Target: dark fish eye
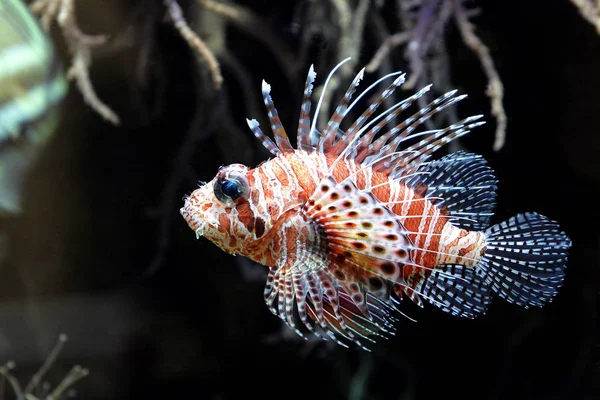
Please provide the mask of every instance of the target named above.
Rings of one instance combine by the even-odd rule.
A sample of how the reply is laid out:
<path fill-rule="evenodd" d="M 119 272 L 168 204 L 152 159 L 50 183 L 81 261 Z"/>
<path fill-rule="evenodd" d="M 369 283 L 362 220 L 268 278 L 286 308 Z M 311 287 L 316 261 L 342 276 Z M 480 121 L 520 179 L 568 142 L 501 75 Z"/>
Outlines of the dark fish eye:
<path fill-rule="evenodd" d="M 246 194 L 248 190 L 248 185 L 246 181 L 243 177 L 238 178 L 219 179 L 215 182 L 214 187 L 214 193 L 218 200 L 224 203 L 234 200 Z"/>

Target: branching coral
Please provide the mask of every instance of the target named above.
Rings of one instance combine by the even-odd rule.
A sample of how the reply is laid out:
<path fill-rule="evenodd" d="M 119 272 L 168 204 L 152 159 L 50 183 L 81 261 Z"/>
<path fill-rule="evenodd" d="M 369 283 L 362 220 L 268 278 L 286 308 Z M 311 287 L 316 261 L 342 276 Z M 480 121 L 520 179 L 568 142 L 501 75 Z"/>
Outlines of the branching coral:
<path fill-rule="evenodd" d="M 76 382 L 88 375 L 88 370 L 77 365 L 73 367 L 56 387 L 52 388 L 48 383 L 44 381 L 44 377 L 48 371 L 54 364 L 67 340 L 67 335 L 61 334 L 58 339 L 56 344 L 48 356 L 43 364 L 33 376 L 24 389 L 23 389 L 16 377 L 10 372 L 15 368 L 15 364 L 10 361 L 0 367 L 0 376 L 7 381 L 12 389 L 17 400 L 58 400 L 65 397 Z M 0 393 L 2 397 L 5 393 Z"/>
<path fill-rule="evenodd" d="M 271 50 L 273 56 L 278 61 L 289 78 L 293 79 L 293 72 L 297 69 L 294 62 L 295 57 L 288 47 L 269 26 L 269 24 L 261 17 L 247 8 L 238 5 L 226 4 L 212 0 L 197 0 L 199 4 L 208 10 L 226 19 L 229 23 L 253 37 Z"/>
<path fill-rule="evenodd" d="M 44 29 L 49 32 L 52 23 L 56 21 L 61 29 L 62 35 L 71 55 L 71 64 L 67 74 L 68 79 L 75 81 L 86 103 L 106 120 L 116 125 L 120 124 L 120 118 L 113 110 L 98 97 L 91 80 L 89 71 L 92 61 L 92 50 L 97 47 L 106 44 L 108 39 L 108 35 L 89 35 L 82 32 L 77 22 L 75 10 L 75 0 L 35 0 L 29 5 L 32 12 L 38 16 Z M 223 80 L 219 64 L 214 55 L 206 45 L 188 25 L 185 20 L 181 9 L 175 0 L 164 0 L 165 6 L 172 23 L 182 37 L 207 65 L 213 78 L 214 88 L 220 88 Z"/>
<path fill-rule="evenodd" d="M 206 64 L 210 70 L 214 86 L 218 90 L 221 86 L 223 81 L 220 66 L 215 56 L 205 43 L 188 25 L 183 16 L 181 8 L 175 0 L 165 0 L 165 5 L 168 11 L 168 14 L 176 28 L 184 39 Z"/>
<path fill-rule="evenodd" d="M 503 146 L 505 140 L 506 124 L 506 116 L 503 105 L 503 98 L 504 92 L 503 85 L 488 49 L 475 32 L 474 26 L 469 19 L 479 10 L 475 9 L 469 9 L 465 6 L 466 0 L 419 0 L 408 1 L 398 0 L 399 19 L 402 23 L 404 30 L 389 37 L 384 41 L 367 66 L 369 72 L 376 70 L 387 55 L 397 46 L 406 45 L 405 54 L 409 64 L 411 74 L 405 86 L 409 90 L 449 74 L 440 70 L 448 70 L 447 58 L 444 40 L 444 30 L 448 22 L 453 19 L 459 29 L 464 42 L 478 57 L 489 82 L 487 93 L 491 100 L 492 115 L 496 116 L 496 137 L 494 145 L 494 150 L 500 150 Z M 443 86 L 447 86 L 448 82 L 441 82 Z"/>
<path fill-rule="evenodd" d="M 92 49 L 106 43 L 108 37 L 104 35 L 91 36 L 82 32 L 77 23 L 75 12 L 75 0 L 35 0 L 30 7 L 34 14 L 39 15 L 43 28 L 48 32 L 52 21 L 56 21 L 61 28 L 62 34 L 71 54 L 71 65 L 67 73 L 68 79 L 74 79 L 87 104 L 106 120 L 116 125 L 120 123 L 118 115 L 97 96 L 89 76 L 89 70 L 92 60 Z"/>
<path fill-rule="evenodd" d="M 470 19 L 479 9 L 466 7 L 467 0 L 396 0 L 399 25 L 403 30 L 385 38 L 367 66 L 367 73 L 378 69 L 391 51 L 400 46 L 404 46 L 410 74 L 404 87 L 408 90 L 433 81 L 442 89 L 451 87 L 448 77 L 448 59 L 445 46 L 444 31 L 447 24 L 453 19 L 465 43 L 478 57 L 488 81 L 487 94 L 490 98 L 492 115 L 496 118 L 496 137 L 493 148 L 498 151 L 504 145 L 507 119 L 503 104 L 504 87 L 489 50 L 475 32 L 475 28 Z M 48 31 L 53 21 L 57 22 L 71 54 L 71 64 L 67 76 L 75 81 L 86 102 L 105 119 L 119 125 L 119 116 L 97 96 L 89 75 L 92 58 L 92 49 L 106 43 L 107 35 L 86 35 L 78 26 L 75 14 L 75 0 L 34 0 L 30 6 L 33 12 L 39 16 L 43 27 Z M 384 2 L 372 2 L 368 0 L 330 0 L 326 2 L 312 2 L 306 7 L 321 15 L 335 14 L 337 33 L 335 55 L 337 61 L 349 56 L 353 57 L 330 82 L 331 90 L 326 93 L 321 112 L 328 113 L 330 100 L 340 82 L 348 78 L 353 70 L 361 49 L 364 29 L 369 11 L 380 8 Z M 254 37 L 270 49 L 290 81 L 294 79 L 299 60 L 288 47 L 269 26 L 266 20 L 248 8 L 239 5 L 212 0 L 196 0 L 200 5 L 224 18 L 238 28 Z M 167 14 L 175 28 L 209 69 L 215 89 L 219 89 L 223 82 L 220 65 L 213 51 L 187 23 L 176 0 L 164 0 Z M 580 11 L 583 17 L 600 32 L 600 0 L 570 0 Z M 319 95 L 319 88 L 315 88 L 315 95 Z M 306 31 L 312 30 L 311 26 L 307 26 Z M 448 119 L 454 119 L 452 112 Z M 227 49 L 216 49 L 223 52 Z"/>

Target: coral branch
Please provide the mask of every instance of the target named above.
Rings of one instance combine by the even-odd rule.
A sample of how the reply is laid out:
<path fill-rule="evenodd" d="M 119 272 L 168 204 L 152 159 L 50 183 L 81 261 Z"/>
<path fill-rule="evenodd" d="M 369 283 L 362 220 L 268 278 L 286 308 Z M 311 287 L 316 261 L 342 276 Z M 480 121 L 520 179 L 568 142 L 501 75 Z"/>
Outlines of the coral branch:
<path fill-rule="evenodd" d="M 68 339 L 66 335 L 62 334 L 58 338 L 57 342 L 49 355 L 43 364 L 40 368 L 32 377 L 25 390 L 26 393 L 30 393 L 37 388 L 42 381 L 47 372 L 52 366 L 58 357 Z"/>
<path fill-rule="evenodd" d="M 279 35 L 269 28 L 269 23 L 248 9 L 237 5 L 230 5 L 211 0 L 197 0 L 199 4 L 211 11 L 224 17 L 237 27 L 255 38 L 269 48 L 274 57 L 277 59 L 290 82 L 294 81 L 293 73 L 297 67 L 295 63 L 296 58 L 289 49 L 286 43 L 279 39 Z"/>
<path fill-rule="evenodd" d="M 105 44 L 107 39 L 105 35 L 92 36 L 83 33 L 78 26 L 75 15 L 75 0 L 37 0 L 29 6 L 35 14 L 40 16 L 41 24 L 47 32 L 50 28 L 51 21 L 55 20 L 61 28 L 64 39 L 72 56 L 71 65 L 67 73 L 68 80 L 74 79 L 86 103 L 105 119 L 117 126 L 120 122 L 118 115 L 97 96 L 89 76 L 92 56 L 91 48 Z"/>
<path fill-rule="evenodd" d="M 46 400 L 57 400 L 63 397 L 68 389 L 70 389 L 75 383 L 89 374 L 88 370 L 79 366 L 75 366 L 51 392 L 45 396 L 41 396 L 37 393 L 33 394 L 41 383 L 48 390 L 52 389 L 47 382 L 42 383 L 42 379 L 57 359 L 63 347 L 67 340 L 67 336 L 61 333 L 56 344 L 44 363 L 32 378 L 24 390 L 22 388 L 19 382 L 11 372 L 15 367 L 15 363 L 10 361 L 0 367 L 0 375 L 9 382 L 12 389 L 17 400 L 38 400 L 42 397 Z M 0 397 L 2 397 L 4 393 L 0 391 Z"/>
<path fill-rule="evenodd" d="M 366 15 L 369 8 L 369 0 L 361 0 L 353 11 L 349 5 L 347 0 L 332 0 L 332 4 L 338 14 L 338 21 L 340 33 L 339 43 L 337 47 L 337 61 L 351 56 L 350 61 L 343 65 L 339 74 L 333 75 L 329 82 L 327 90 L 324 94 L 322 106 L 318 118 L 322 123 L 327 122 L 330 111 L 330 104 L 335 93 L 341 81 L 346 80 L 353 72 L 358 59 L 358 55 L 362 44 L 363 32 Z M 324 87 L 319 87 L 314 93 L 319 93 Z"/>
<path fill-rule="evenodd" d="M 189 26 L 183 17 L 181 8 L 175 0 L 165 0 L 165 6 L 167 7 L 168 13 L 173 22 L 174 25 L 184 39 L 206 64 L 210 71 L 215 89 L 221 89 L 223 81 L 220 66 L 215 56 L 204 42 Z"/>
<path fill-rule="evenodd" d="M 495 151 L 499 151 L 503 146 L 505 142 L 507 119 L 503 104 L 503 99 L 504 91 L 503 84 L 496 69 L 488 49 L 474 32 L 474 27 L 469 21 L 460 1 L 456 0 L 455 3 L 456 8 L 455 13 L 455 18 L 465 44 L 471 48 L 478 56 L 489 82 L 488 88 L 486 94 L 491 98 L 491 113 L 496 117 L 497 123 L 495 137 L 495 141 L 493 147 Z"/>
<path fill-rule="evenodd" d="M 444 28 L 452 17 L 460 31 L 463 41 L 478 57 L 489 83 L 486 93 L 491 98 L 491 113 L 497 120 L 494 148 L 497 152 L 504 146 L 507 119 L 503 105 L 504 88 L 488 49 L 474 32 L 474 27 L 468 19 L 478 14 L 479 9 L 475 8 L 468 9 L 464 7 L 465 0 L 398 0 L 399 19 L 404 30 L 387 38 L 378 49 L 367 66 L 367 71 L 372 72 L 378 68 L 394 47 L 405 45 L 405 57 L 409 65 L 409 78 L 404 85 L 404 89 L 412 89 L 418 85 L 433 82 L 436 87 L 448 90 L 451 85 L 449 75 L 449 64 L 444 37 Z M 423 104 L 428 100 L 425 96 L 418 100 Z"/>
<path fill-rule="evenodd" d="M 378 49 L 373 57 L 366 67 L 366 71 L 370 73 L 378 69 L 383 61 L 394 48 L 398 46 L 406 44 L 409 40 L 411 35 L 410 32 L 400 32 L 388 37 L 385 40 Z"/>

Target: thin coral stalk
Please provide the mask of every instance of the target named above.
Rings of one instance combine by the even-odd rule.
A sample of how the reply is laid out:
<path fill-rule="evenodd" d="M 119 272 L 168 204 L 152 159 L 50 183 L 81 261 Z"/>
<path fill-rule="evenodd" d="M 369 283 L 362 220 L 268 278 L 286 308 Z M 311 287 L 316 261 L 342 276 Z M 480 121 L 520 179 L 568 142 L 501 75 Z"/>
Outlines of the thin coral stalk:
<path fill-rule="evenodd" d="M 486 94 L 491 98 L 491 113 L 496 119 L 497 123 L 496 127 L 495 140 L 493 147 L 495 151 L 499 151 L 503 146 L 505 142 L 507 121 L 507 117 L 503 105 L 504 87 L 488 49 L 474 32 L 474 28 L 468 19 L 463 8 L 460 0 L 455 0 L 455 18 L 465 44 L 471 48 L 478 56 L 489 82 Z"/>
<path fill-rule="evenodd" d="M 223 82 L 223 78 L 220 66 L 215 56 L 205 43 L 189 26 L 185 20 L 181 9 L 178 3 L 174 0 L 165 0 L 165 6 L 167 7 L 168 13 L 173 22 L 174 25 L 184 39 L 206 64 L 210 71 L 215 89 L 220 89 Z"/>
<path fill-rule="evenodd" d="M 269 48 L 275 58 L 283 68 L 283 70 L 290 82 L 294 81 L 292 72 L 296 70 L 295 62 L 296 58 L 290 50 L 285 42 L 279 39 L 278 34 L 269 28 L 269 24 L 264 19 L 257 15 L 249 9 L 238 5 L 224 4 L 217 1 L 209 0 L 197 0 L 199 4 L 211 11 L 224 17 L 234 25 L 255 38 Z"/>
<path fill-rule="evenodd" d="M 89 75 L 89 69 L 91 65 L 92 55 L 91 48 L 105 44 L 107 39 L 105 35 L 92 36 L 83 33 L 78 26 L 75 15 L 75 0 L 37 0 L 29 6 L 35 14 L 40 16 L 41 24 L 47 32 L 50 28 L 51 22 L 55 20 L 61 28 L 64 39 L 71 54 L 71 65 L 67 73 L 67 78 L 75 80 L 78 88 L 87 104 L 105 119 L 117 126 L 120 122 L 118 115 L 97 96 Z"/>

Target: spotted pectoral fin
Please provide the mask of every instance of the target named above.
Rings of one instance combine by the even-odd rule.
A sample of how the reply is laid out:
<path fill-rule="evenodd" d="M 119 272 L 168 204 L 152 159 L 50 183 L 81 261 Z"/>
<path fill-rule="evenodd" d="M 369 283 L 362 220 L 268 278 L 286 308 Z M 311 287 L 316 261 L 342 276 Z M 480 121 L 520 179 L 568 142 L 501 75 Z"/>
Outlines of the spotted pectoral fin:
<path fill-rule="evenodd" d="M 413 246 L 405 228 L 396 215 L 384 205 L 368 190 L 360 190 L 350 179 L 337 183 L 333 177 L 329 176 L 323 179 L 308 202 L 306 212 L 324 233 L 331 258 L 332 263 L 340 265 L 349 263 L 355 267 L 393 282 L 403 284 L 402 265 L 412 263 L 411 252 Z"/>
<path fill-rule="evenodd" d="M 325 249 L 321 248 L 320 235 L 316 234 L 318 229 L 305 213 L 291 213 L 284 224 L 278 227 L 278 236 L 273 241 L 285 243 L 285 257 L 280 257 L 280 264 L 270 269 L 264 294 L 265 300 L 272 313 L 278 316 L 302 337 L 307 330 L 325 339 L 331 339 L 343 345 L 350 340 L 362 348 L 365 340 L 373 342 L 372 336 L 388 336 L 394 332 L 393 323 L 395 319 L 392 314 L 393 307 L 380 298 L 366 293 L 365 288 L 361 283 L 364 279 L 359 278 L 357 272 L 333 267 Z M 382 287 L 384 283 L 375 278 L 367 282 L 375 287 Z M 342 270 L 348 273 L 341 275 Z M 359 302 L 357 295 L 362 296 Z M 302 229 L 298 232 L 299 225 Z"/>

